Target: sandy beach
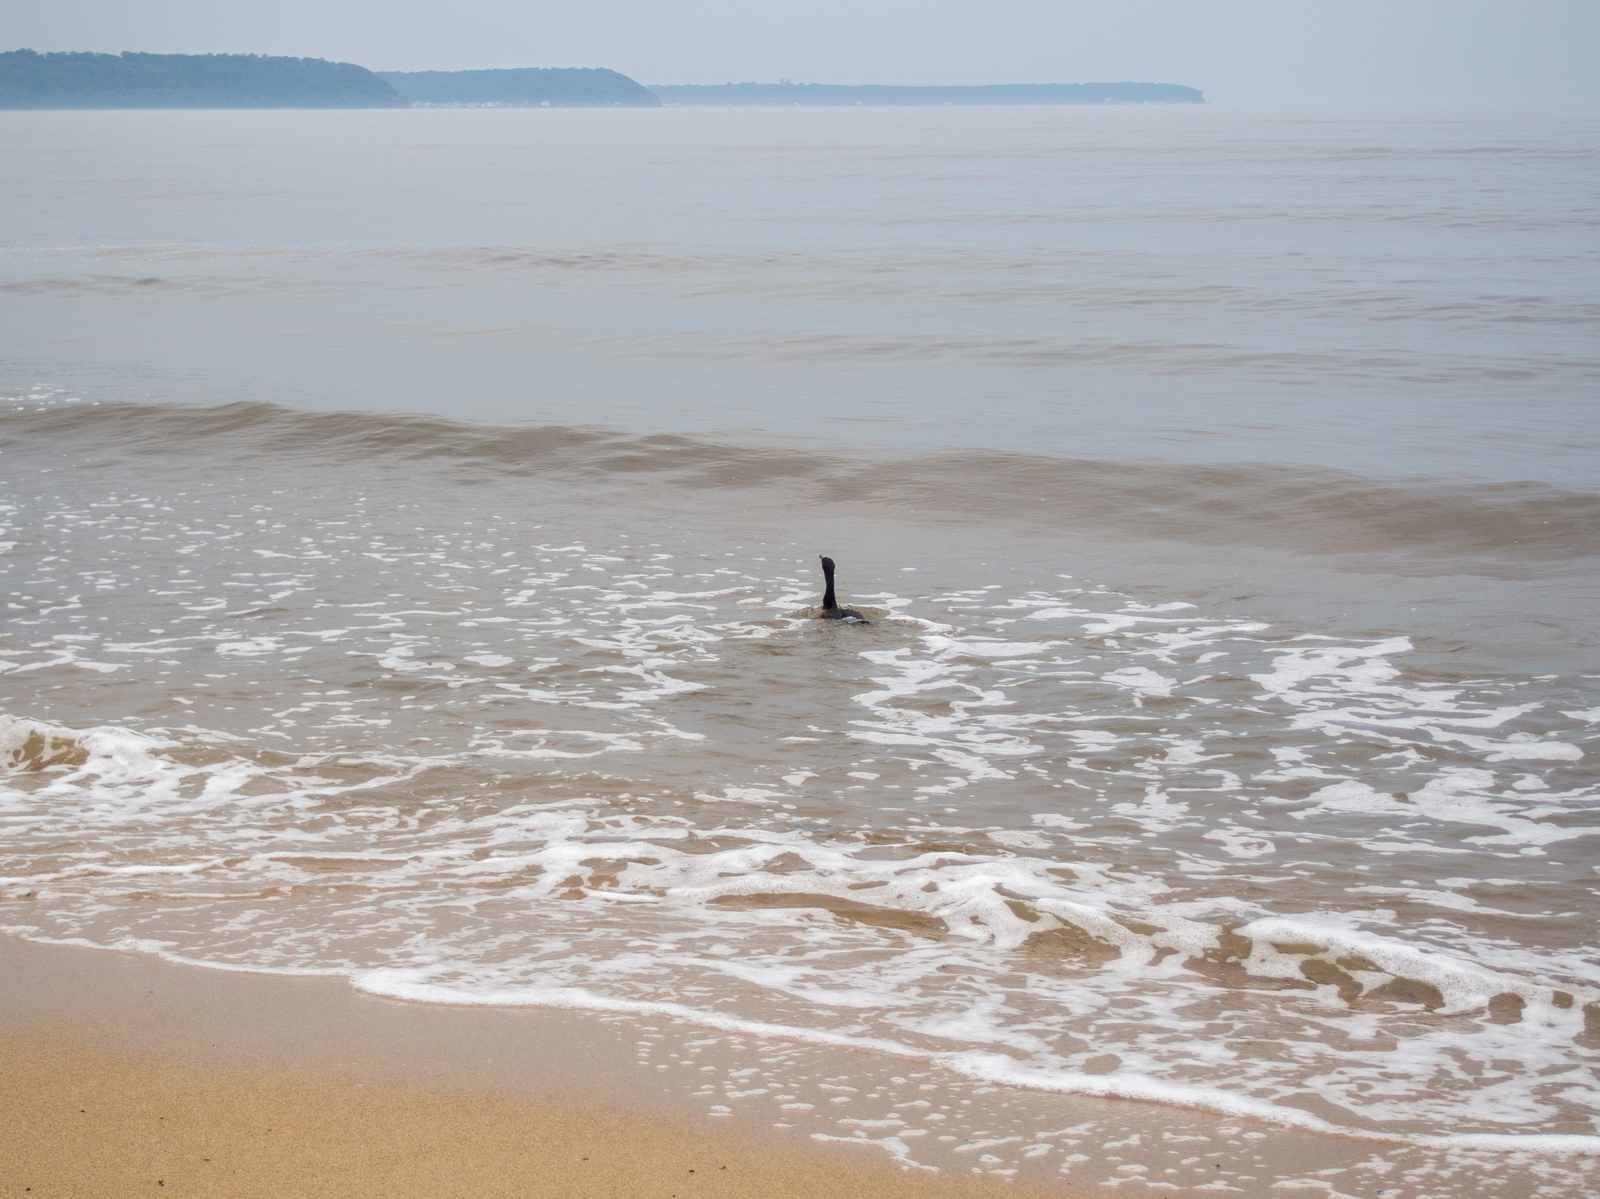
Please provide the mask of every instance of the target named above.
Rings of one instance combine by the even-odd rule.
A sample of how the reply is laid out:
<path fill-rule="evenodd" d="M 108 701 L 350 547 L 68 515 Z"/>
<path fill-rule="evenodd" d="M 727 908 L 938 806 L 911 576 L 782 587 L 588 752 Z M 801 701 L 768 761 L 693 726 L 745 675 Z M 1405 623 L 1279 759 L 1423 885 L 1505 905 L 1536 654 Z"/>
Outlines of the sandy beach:
<path fill-rule="evenodd" d="M 0 1035 L 6 1079 L 0 1094 L 0 1118 L 8 1132 L 0 1146 L 0 1171 L 10 1192 L 66 1197 L 138 1194 L 217 1196 L 450 1196 L 673 1197 L 874 1195 L 948 1197 L 998 1194 L 1003 1183 L 905 1173 L 882 1162 L 792 1148 L 616 1107 L 546 1102 L 468 1091 L 377 1085 L 323 1073 L 246 1067 L 182 1055 L 123 1051 L 50 1033 Z M 1044 1193 L 1010 1186 L 1003 1193 Z"/>
<path fill-rule="evenodd" d="M 379 1051 L 354 1034 L 329 980 L 237 975 L 187 969 L 132 956 L 5 941 L 3 945 L 0 1113 L 0 1174 L 9 1193 L 64 1197 L 147 1194 L 214 1196 L 494 1196 L 635 1197 L 878 1195 L 887 1197 L 1067 1194 L 1071 1191 L 904 1170 L 869 1151 L 817 1148 L 623 1100 L 603 1044 L 583 1044 L 558 1012 L 544 1025 L 549 1051 L 533 1087 L 514 1088 L 488 1070 L 467 1086 L 439 1050 L 459 1028 Z M 325 1025 L 306 1024 L 306 1000 L 325 1002 Z M 430 1011 L 414 1005 L 356 1004 L 424 1018 Z M 380 1042 L 398 1030 L 377 1020 Z"/>
<path fill-rule="evenodd" d="M 1490 1184 L 1506 1198 L 1589 1194 L 1593 1159 L 1426 1149 L 1378 1141 L 1320 1135 L 1183 1108 L 955 1084 L 977 1125 L 1001 1126 L 1019 1104 L 1078 1147 L 1068 1160 L 1023 1156 L 1033 1173 L 999 1169 L 977 1132 L 949 1150 L 939 1170 L 909 1168 L 886 1155 L 882 1142 L 845 1143 L 807 1133 L 788 1109 L 827 1099 L 815 1089 L 723 1114 L 686 1098 L 681 1078 L 734 1070 L 743 1064 L 726 1044 L 697 1057 L 703 1031 L 587 1012 L 418 1005 L 361 994 L 337 977 L 272 975 L 197 968 L 140 955 L 0 939 L 0 1122 L 0 1177 L 15 1194 L 103 1199 L 108 1195 L 546 1196 L 687 1199 L 694 1196 L 1076 1196 L 1113 1185 L 1122 1193 L 1282 1196 L 1285 1186 L 1380 1199 L 1436 1199 Z M 901 1062 L 858 1052 L 765 1044 L 758 1051 L 810 1055 L 830 1078 L 846 1072 L 866 1090 L 900 1091 L 890 1107 L 919 1094 Z"/>

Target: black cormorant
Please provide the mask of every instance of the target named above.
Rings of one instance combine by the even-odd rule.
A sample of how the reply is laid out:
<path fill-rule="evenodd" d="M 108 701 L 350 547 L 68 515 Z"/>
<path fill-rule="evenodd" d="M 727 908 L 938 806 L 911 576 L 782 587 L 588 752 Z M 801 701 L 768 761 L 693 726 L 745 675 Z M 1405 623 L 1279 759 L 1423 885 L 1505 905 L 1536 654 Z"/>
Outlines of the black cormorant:
<path fill-rule="evenodd" d="M 831 558 L 824 556 L 820 558 L 825 581 L 825 588 L 819 615 L 820 619 L 843 620 L 866 623 L 871 623 L 857 611 L 839 607 L 836 601 L 834 579 L 835 563 Z"/>

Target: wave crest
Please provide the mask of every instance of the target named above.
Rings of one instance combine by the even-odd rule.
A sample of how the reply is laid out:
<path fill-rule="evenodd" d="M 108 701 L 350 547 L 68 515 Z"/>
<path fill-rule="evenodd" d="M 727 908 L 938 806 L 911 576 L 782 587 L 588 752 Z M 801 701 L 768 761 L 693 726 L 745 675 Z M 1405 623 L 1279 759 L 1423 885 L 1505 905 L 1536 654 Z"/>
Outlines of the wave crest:
<path fill-rule="evenodd" d="M 951 450 L 875 458 L 676 434 L 634 434 L 588 426 L 489 425 L 411 414 L 302 411 L 260 401 L 206 407 L 171 404 L 64 404 L 5 412 L 0 428 L 6 446 L 77 444 L 99 456 L 179 458 L 233 471 L 240 460 L 268 461 L 291 480 L 298 469 L 324 478 L 326 470 L 392 466 L 427 470 L 462 484 L 523 477 L 612 488 L 648 483 L 655 491 L 776 491 L 812 508 L 841 505 L 902 519 L 1287 550 L 1305 554 L 1378 553 L 1401 559 L 1563 562 L 1600 555 L 1600 495 L 1531 482 L 1465 483 L 1426 479 L 1378 480 L 1350 472 L 1266 463 L 1201 464 L 1150 460 L 1104 460 L 982 450 Z"/>

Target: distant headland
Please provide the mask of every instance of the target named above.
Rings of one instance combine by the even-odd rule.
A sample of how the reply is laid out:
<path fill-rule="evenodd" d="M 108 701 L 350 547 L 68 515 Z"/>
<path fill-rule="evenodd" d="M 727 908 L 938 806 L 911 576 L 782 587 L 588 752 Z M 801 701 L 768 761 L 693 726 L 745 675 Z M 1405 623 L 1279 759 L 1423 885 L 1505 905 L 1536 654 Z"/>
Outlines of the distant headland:
<path fill-rule="evenodd" d="M 189 55 L 134 53 L 39 52 L 26 49 L 0 53 L 0 109 L 528 107 L 1065 105 L 1069 104 L 1204 104 L 1202 92 L 1186 86 L 1155 83 L 1012 84 L 980 86 L 926 86 L 731 83 L 718 85 L 643 85 L 615 71 L 595 68 L 531 68 L 458 71 L 389 72 L 319 59 L 249 55 Z"/>
<path fill-rule="evenodd" d="M 1157 83 L 1017 84 L 969 86 L 916 86 L 797 84 L 784 81 L 774 84 L 746 83 L 714 85 L 650 85 L 650 90 L 663 104 L 709 106 L 904 106 L 1124 104 L 1204 104 L 1203 92 L 1188 86 Z"/>
<path fill-rule="evenodd" d="M 189 108 L 352 108 L 405 107 L 408 101 L 365 67 L 316 59 L 246 55 L 173 55 L 124 52 L 120 55 L 72 52 L 39 53 L 25 49 L 0 54 L 0 108 L 22 109 Z"/>
<path fill-rule="evenodd" d="M 606 106 L 655 107 L 662 103 L 651 91 L 625 75 L 606 69 L 584 68 L 525 68 L 488 70 L 404 72 L 374 72 L 415 106 L 491 106 L 593 107 Z"/>

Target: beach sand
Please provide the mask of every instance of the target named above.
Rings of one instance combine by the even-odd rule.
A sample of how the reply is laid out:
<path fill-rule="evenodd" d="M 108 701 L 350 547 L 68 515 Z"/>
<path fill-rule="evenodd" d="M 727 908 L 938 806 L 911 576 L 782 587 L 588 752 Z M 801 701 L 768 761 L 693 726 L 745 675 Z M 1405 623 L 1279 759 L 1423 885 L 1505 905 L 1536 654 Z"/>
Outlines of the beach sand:
<path fill-rule="evenodd" d="M 315 1196 L 366 1197 L 646 1197 L 686 1199 L 734 1196 L 832 1197 L 850 1195 L 953 1197 L 998 1194 L 1003 1183 L 907 1173 L 888 1163 L 779 1145 L 649 1113 L 447 1089 L 377 1085 L 317 1072 L 252 1068 L 172 1054 L 122 1051 L 50 1033 L 0 1033 L 6 1080 L 0 1091 L 0 1173 L 7 1194 L 89 1199 L 140 1194 L 245 1197 Z"/>
<path fill-rule="evenodd" d="M 596 1022 L 588 1013 L 447 1008 L 387 1001 L 353 992 L 342 979 L 251 974 L 184 967 L 144 956 L 0 939 L 0 1194 L 92 1199 L 134 1195 L 403 1197 L 675 1197 L 768 1196 L 772 1197 L 1062 1195 L 1071 1191 L 902 1168 L 871 1147 L 821 1147 L 805 1139 L 713 1122 L 693 1110 L 673 1109 L 631 1057 L 638 1026 L 627 1021 Z"/>
<path fill-rule="evenodd" d="M 186 966 L 142 955 L 0 938 L 0 1195 L 108 1199 L 138 1195 L 406 1197 L 628 1199 L 729 1196 L 794 1197 L 1035 1196 L 1221 1194 L 1240 1199 L 1297 1192 L 1379 1199 L 1435 1199 L 1489 1189 L 1505 1199 L 1589 1195 L 1599 1177 L 1594 1160 L 1433 1150 L 1312 1133 L 1189 1109 L 947 1081 L 973 1132 L 938 1152 L 930 1135 L 918 1143 L 919 1160 L 939 1160 L 938 1170 L 908 1167 L 871 1141 L 822 1140 L 799 1108 L 829 1103 L 823 1090 L 761 1096 L 715 1110 L 707 1082 L 775 1061 L 791 1078 L 852 1078 L 891 1110 L 931 1084 L 900 1059 L 853 1050 L 706 1035 L 706 1030 L 627 1014 L 406 1003 L 361 993 L 340 976 L 287 976 Z M 1013 1121 L 1021 1110 L 1025 1128 L 1048 1129 L 1072 1150 L 1016 1157 L 1023 1169 L 1004 1173 L 976 1130 Z"/>

